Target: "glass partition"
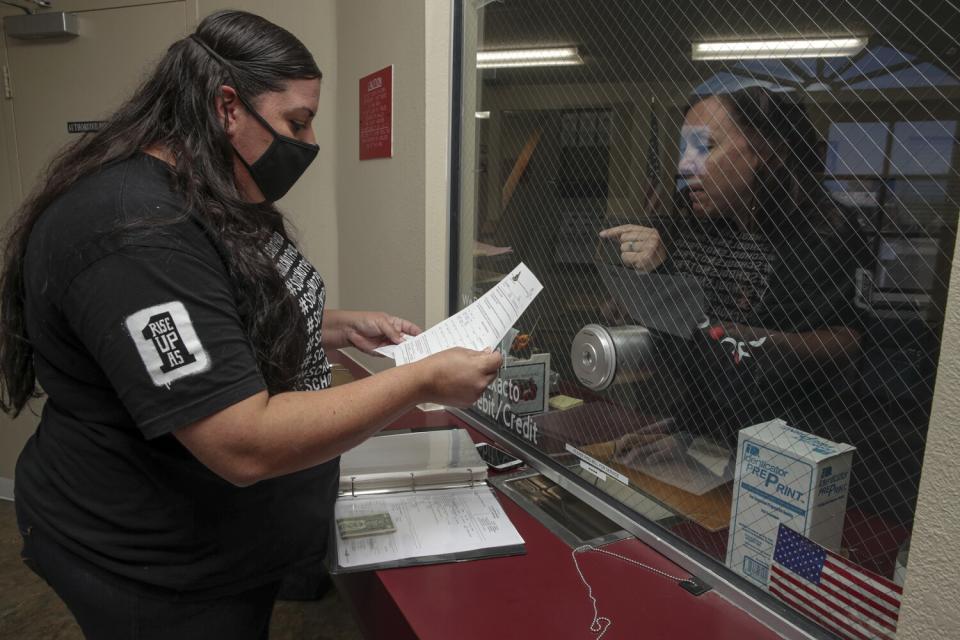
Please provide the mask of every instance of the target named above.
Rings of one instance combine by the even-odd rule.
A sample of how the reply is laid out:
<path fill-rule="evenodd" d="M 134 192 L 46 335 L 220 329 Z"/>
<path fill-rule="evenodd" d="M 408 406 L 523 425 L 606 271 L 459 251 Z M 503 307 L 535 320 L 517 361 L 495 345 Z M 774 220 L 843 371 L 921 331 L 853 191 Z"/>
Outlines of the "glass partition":
<path fill-rule="evenodd" d="M 897 620 L 889 611 L 832 612 L 822 609 L 782 554 L 792 530 L 868 574 L 903 583 L 927 428 L 958 215 L 958 11 L 952 3 L 795 0 L 688 1 L 472 0 L 463 3 L 458 205 L 453 272 L 457 306 L 465 307 L 523 261 L 545 286 L 502 345 L 508 357 L 500 378 L 470 412 L 507 441 L 522 442 L 757 586 L 844 637 L 886 637 Z"/>

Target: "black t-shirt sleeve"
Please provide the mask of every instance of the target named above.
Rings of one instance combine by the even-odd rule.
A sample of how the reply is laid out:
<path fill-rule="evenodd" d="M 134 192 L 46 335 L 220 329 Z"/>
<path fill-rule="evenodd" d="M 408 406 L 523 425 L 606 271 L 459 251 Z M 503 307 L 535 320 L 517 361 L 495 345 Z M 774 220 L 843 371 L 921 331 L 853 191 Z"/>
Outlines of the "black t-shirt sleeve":
<path fill-rule="evenodd" d="M 764 308 L 767 326 L 790 332 L 806 332 L 828 327 L 844 327 L 858 331 L 863 329 L 863 312 L 856 307 L 856 274 L 861 256 L 851 248 L 851 239 L 836 233 L 812 236 L 781 249 L 781 256 L 772 280 L 770 301 Z"/>
<path fill-rule="evenodd" d="M 168 247 L 126 246 L 97 260 L 77 274 L 61 299 L 61 310 L 78 337 L 102 369 L 135 423 L 147 439 L 160 436 L 209 416 L 266 388 L 242 325 L 225 269 L 220 260 Z"/>

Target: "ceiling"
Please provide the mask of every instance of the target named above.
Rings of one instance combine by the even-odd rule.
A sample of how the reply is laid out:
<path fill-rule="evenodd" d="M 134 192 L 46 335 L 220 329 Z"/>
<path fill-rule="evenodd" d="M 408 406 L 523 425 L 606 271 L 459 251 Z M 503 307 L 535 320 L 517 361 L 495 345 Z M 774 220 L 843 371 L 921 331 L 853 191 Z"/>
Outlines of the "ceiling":
<path fill-rule="evenodd" d="M 465 10 L 482 12 L 480 50 L 578 44 L 586 63 L 581 67 L 485 70 L 483 79 L 505 84 L 631 82 L 705 78 L 728 63 L 691 62 L 690 43 L 696 40 L 753 39 L 855 34 L 871 36 L 871 46 L 889 45 L 960 75 L 960 9 L 950 0 L 674 0 L 661 2 L 638 0 L 465 0 Z"/>

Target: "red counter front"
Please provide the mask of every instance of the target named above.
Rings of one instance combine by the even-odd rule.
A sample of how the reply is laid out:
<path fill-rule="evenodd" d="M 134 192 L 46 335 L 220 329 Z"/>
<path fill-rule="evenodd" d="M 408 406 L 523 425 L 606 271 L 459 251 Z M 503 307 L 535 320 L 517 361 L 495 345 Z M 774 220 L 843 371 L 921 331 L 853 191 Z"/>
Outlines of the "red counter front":
<path fill-rule="evenodd" d="M 595 614 L 592 600 L 575 564 L 571 548 L 504 494 L 497 493 L 504 508 L 525 541 L 526 555 L 339 575 L 334 579 L 343 596 L 348 600 L 367 639 L 472 640 L 598 638 L 606 623 L 591 629 Z M 610 621 L 603 640 L 645 638 L 678 640 L 698 638 L 750 640 L 774 639 L 777 635 L 712 591 L 696 597 L 683 589 L 675 581 L 621 559 L 594 552 L 580 552 L 576 558 L 596 600 L 597 615 Z M 608 545 L 604 549 L 678 577 L 689 576 L 684 570 L 638 540 L 628 539 Z M 390 428 L 414 428 L 467 425 L 449 413 L 412 411 L 399 418 Z M 357 375 L 363 375 L 351 362 L 337 358 Z M 485 439 L 472 429 L 475 440 Z"/>

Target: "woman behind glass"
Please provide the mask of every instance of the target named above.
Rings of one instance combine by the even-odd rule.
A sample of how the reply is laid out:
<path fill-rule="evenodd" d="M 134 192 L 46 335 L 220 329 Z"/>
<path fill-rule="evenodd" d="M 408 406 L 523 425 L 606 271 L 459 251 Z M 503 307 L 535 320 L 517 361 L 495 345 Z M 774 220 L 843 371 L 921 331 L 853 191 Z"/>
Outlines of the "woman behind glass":
<path fill-rule="evenodd" d="M 727 93 L 695 97 L 686 112 L 681 134 L 675 214 L 640 225 L 625 225 L 601 231 L 601 237 L 618 241 L 622 264 L 641 271 L 692 276 L 704 290 L 707 314 L 700 326 L 703 332 L 690 344 L 679 344 L 672 363 L 688 389 L 677 401 L 675 426 L 685 437 L 665 439 L 641 451 L 643 455 L 668 454 L 692 434 L 709 434 L 732 443 L 741 427 L 778 417 L 804 430 L 821 430 L 822 418 L 836 409 L 847 386 L 846 375 L 859 352 L 862 333 L 862 313 L 855 303 L 857 268 L 866 255 L 850 215 L 829 198 L 822 186 L 824 144 L 801 104 L 784 94 L 756 86 Z"/>

